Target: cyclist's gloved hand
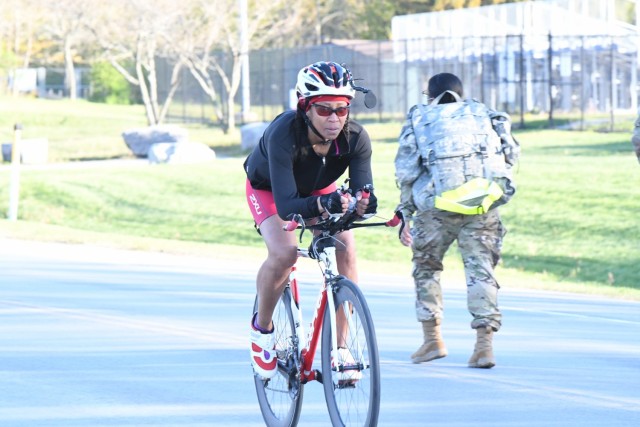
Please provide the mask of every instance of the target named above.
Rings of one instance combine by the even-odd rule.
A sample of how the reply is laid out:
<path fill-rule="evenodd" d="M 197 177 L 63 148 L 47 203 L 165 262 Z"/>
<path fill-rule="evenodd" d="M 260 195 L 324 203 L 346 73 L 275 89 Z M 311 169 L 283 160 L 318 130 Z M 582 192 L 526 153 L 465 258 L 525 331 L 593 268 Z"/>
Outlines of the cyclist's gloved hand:
<path fill-rule="evenodd" d="M 363 189 L 357 192 L 357 198 L 359 201 L 357 208 L 358 214 L 364 218 L 368 218 L 376 214 L 377 210 L 377 197 L 374 195 L 372 186 L 368 186 Z M 367 202 L 362 202 L 366 198 L 368 202 L 365 207 L 364 205 Z"/>
<path fill-rule="evenodd" d="M 342 204 L 341 195 L 338 191 L 320 196 L 320 204 L 328 213 L 333 214 L 339 214 L 343 212 L 343 208 Z"/>
<path fill-rule="evenodd" d="M 374 194 L 373 191 L 370 191 L 369 196 L 369 201 L 367 207 L 365 211 L 365 214 L 375 214 L 377 211 L 378 204 L 377 203 L 377 198 Z"/>

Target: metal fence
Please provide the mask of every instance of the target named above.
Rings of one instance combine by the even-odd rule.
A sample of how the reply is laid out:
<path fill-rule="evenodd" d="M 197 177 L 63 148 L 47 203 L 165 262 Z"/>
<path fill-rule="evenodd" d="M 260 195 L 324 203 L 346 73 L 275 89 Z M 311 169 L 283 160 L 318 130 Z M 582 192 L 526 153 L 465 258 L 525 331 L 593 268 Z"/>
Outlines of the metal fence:
<path fill-rule="evenodd" d="M 452 72 L 460 77 L 465 87 L 465 96 L 478 99 L 493 108 L 509 112 L 517 125 L 526 126 L 526 119 L 537 117 L 547 121 L 553 128 L 558 117 L 572 117 L 577 127 L 582 128 L 591 120 L 600 120 L 605 128 L 613 129 L 616 119 L 635 115 L 638 107 L 638 36 L 540 36 L 513 35 L 494 37 L 431 38 L 397 41 L 338 42 L 296 49 L 279 49 L 252 51 L 249 56 L 250 78 L 250 102 L 254 120 L 270 121 L 282 110 L 291 106 L 291 97 L 298 70 L 304 65 L 320 60 L 330 60 L 347 64 L 356 78 L 363 78 L 357 83 L 373 90 L 379 100 L 374 110 L 367 110 L 359 97 L 353 102 L 352 110 L 355 117 L 369 117 L 381 120 L 402 118 L 411 106 L 424 100 L 422 93 L 430 76 L 440 72 Z M 186 71 L 170 113 L 172 120 L 193 121 L 212 121 L 212 107 L 202 92 Z M 239 112 L 242 99 L 240 91 L 236 96 Z M 223 98 L 227 95 L 221 84 L 218 92 Z"/>

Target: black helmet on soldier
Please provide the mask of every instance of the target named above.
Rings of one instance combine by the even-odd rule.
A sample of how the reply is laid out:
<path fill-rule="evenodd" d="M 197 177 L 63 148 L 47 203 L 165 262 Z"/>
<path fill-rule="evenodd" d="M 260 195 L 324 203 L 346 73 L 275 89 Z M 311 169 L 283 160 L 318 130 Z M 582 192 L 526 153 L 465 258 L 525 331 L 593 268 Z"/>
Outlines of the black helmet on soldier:
<path fill-rule="evenodd" d="M 430 100 L 436 98 L 441 94 L 447 91 L 451 91 L 457 93 L 462 99 L 463 95 L 463 86 L 461 80 L 456 75 L 449 73 L 440 73 L 431 77 L 428 82 L 428 88 L 425 94 L 427 95 Z M 456 102 L 456 99 L 450 94 L 445 94 L 441 99 L 439 103 L 445 103 Z"/>

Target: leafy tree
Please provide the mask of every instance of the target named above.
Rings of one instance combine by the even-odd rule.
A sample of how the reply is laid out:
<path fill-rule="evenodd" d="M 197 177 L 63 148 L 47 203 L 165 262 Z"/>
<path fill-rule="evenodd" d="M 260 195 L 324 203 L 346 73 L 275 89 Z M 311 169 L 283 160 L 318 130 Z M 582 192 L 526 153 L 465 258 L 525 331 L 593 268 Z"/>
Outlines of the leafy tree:
<path fill-rule="evenodd" d="M 633 25 L 639 25 L 636 21 L 636 6 L 638 6 L 638 2 L 634 0 L 625 0 L 627 1 L 620 0 L 616 0 L 616 18 L 622 21 L 629 23 Z"/>
<path fill-rule="evenodd" d="M 396 7 L 395 9 L 396 15 L 403 15 L 417 13 L 421 13 L 463 8 L 493 5 L 526 1 L 527 0 L 397 0 L 395 3 Z"/>
<path fill-rule="evenodd" d="M 395 2 L 388 0 L 367 0 L 361 3 L 363 7 L 355 14 L 356 21 L 355 26 L 358 31 L 359 38 L 371 40 L 384 40 L 390 38 L 390 22 L 395 13 Z"/>
<path fill-rule="evenodd" d="M 329 8 L 329 12 L 322 15 L 322 21 L 316 21 L 317 28 L 322 28 L 322 37 L 319 42 L 325 41 L 329 39 L 388 39 L 390 35 L 390 23 L 393 16 L 395 7 L 393 1 L 387 0 L 338 0 L 325 3 Z"/>
<path fill-rule="evenodd" d="M 131 104 L 131 90 L 129 82 L 108 62 L 103 61 L 93 64 L 90 75 L 91 83 L 91 90 L 90 101 L 99 102 L 110 104 Z"/>
<path fill-rule="evenodd" d="M 300 7 L 307 12 L 301 19 L 298 38 L 307 41 L 299 44 L 319 44 L 332 39 L 356 39 L 383 40 L 390 38 L 391 24 L 391 18 L 396 15 L 402 15 L 422 13 L 516 2 L 525 0 L 383 0 L 367 0 L 363 1 L 353 0 L 300 0 Z"/>

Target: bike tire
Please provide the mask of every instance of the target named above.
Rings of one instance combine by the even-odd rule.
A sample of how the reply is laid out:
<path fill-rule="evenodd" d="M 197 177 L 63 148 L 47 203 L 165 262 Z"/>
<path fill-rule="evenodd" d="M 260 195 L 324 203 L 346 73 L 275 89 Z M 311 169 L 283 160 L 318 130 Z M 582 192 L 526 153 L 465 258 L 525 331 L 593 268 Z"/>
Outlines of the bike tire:
<path fill-rule="evenodd" d="M 334 285 L 334 298 L 336 311 L 350 309 L 349 330 L 355 333 L 349 332 L 346 342 L 346 347 L 352 356 L 355 362 L 346 372 L 359 372 L 361 376 L 357 381 L 341 381 L 336 370 L 333 366 L 331 354 L 331 333 L 329 310 L 325 310 L 322 337 L 321 350 L 323 381 L 326 402 L 331 420 L 333 426 L 377 426 L 380 406 L 381 381 L 380 376 L 378 347 L 372 318 L 364 296 L 358 286 L 347 279 L 342 279 Z"/>
<path fill-rule="evenodd" d="M 295 321 L 291 307 L 291 293 L 290 288 L 286 287 L 274 311 L 273 322 L 275 337 L 275 347 L 278 359 L 278 372 L 275 377 L 269 380 L 265 380 L 254 374 L 254 379 L 259 406 L 266 425 L 270 427 L 292 427 L 297 425 L 299 419 L 303 397 L 303 385 L 300 380 L 298 350 L 298 342 L 295 331 Z M 254 314 L 258 308 L 257 296 L 254 305 Z"/>

